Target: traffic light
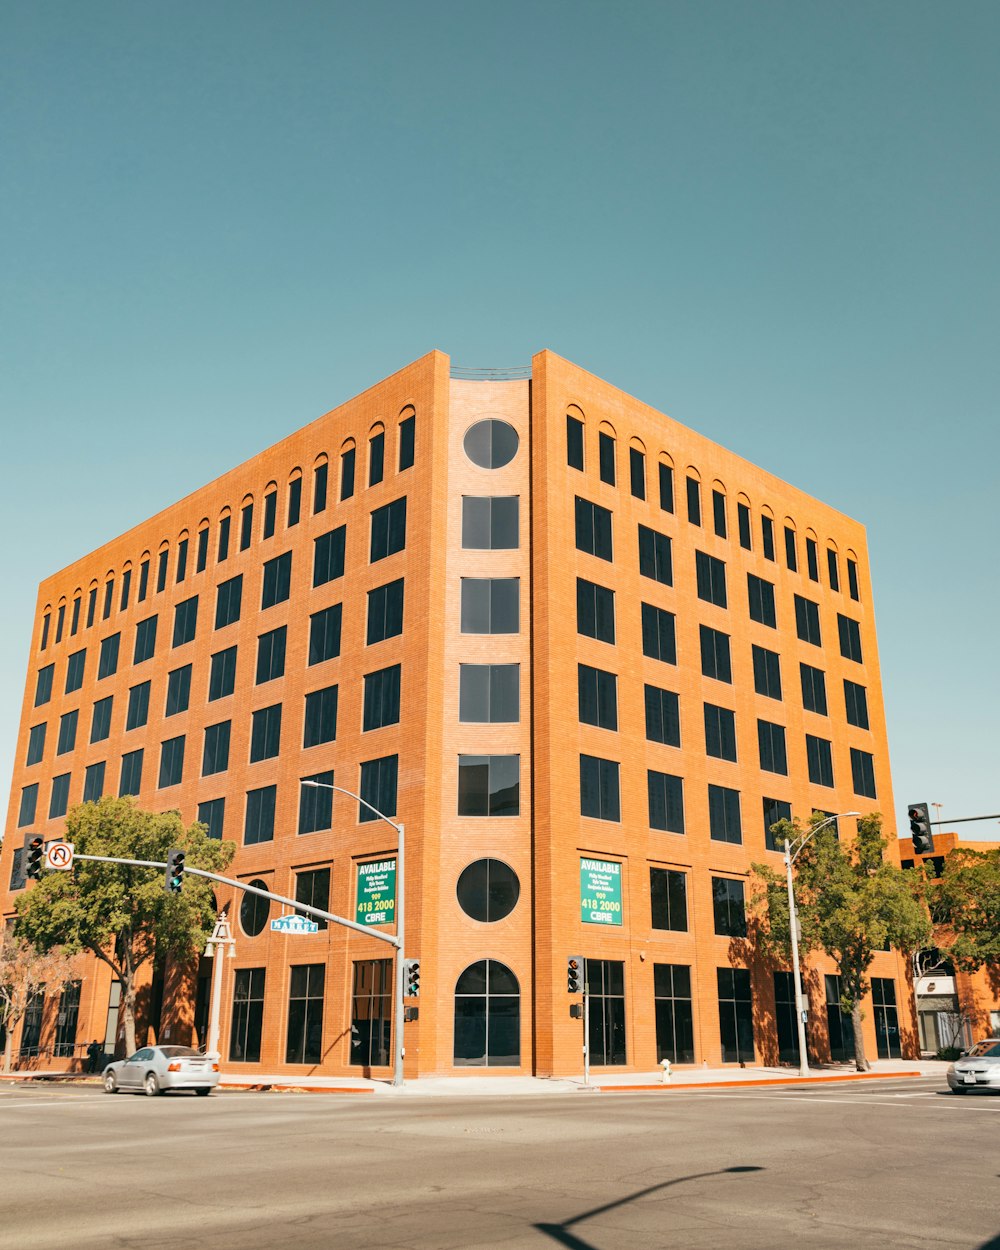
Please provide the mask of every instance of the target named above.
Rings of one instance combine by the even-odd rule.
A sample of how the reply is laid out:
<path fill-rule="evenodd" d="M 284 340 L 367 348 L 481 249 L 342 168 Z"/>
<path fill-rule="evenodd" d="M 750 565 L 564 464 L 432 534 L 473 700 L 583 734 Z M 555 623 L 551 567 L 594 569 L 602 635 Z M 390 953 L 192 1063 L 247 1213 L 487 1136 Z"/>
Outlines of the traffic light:
<path fill-rule="evenodd" d="M 914 803 L 908 805 L 908 815 L 914 853 L 920 855 L 928 855 L 933 853 L 934 847 L 928 804 L 924 803 Z"/>
<path fill-rule="evenodd" d="M 567 964 L 567 989 L 569 993 L 575 994 L 583 992 L 583 981 L 584 959 L 579 956 L 569 956 Z"/>
<path fill-rule="evenodd" d="M 186 854 L 183 850 L 173 849 L 168 853 L 165 874 L 165 888 L 168 893 L 180 893 L 182 888 Z"/>
<path fill-rule="evenodd" d="M 404 964 L 405 990 L 405 995 L 409 997 L 414 997 L 419 996 L 420 968 L 420 963 L 418 959 L 407 959 Z"/>
<path fill-rule="evenodd" d="M 44 853 L 44 840 L 40 834 L 27 834 L 24 840 L 24 851 L 23 855 L 24 867 L 24 874 L 27 879 L 40 880 L 42 873 L 42 865 Z"/>

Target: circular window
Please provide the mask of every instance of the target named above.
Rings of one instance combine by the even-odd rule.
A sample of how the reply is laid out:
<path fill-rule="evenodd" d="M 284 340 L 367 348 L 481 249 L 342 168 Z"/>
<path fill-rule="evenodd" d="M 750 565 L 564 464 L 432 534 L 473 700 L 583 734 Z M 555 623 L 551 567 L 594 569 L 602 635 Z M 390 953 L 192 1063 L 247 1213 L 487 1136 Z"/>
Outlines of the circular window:
<path fill-rule="evenodd" d="M 240 906 L 240 923 L 245 934 L 250 937 L 254 937 L 261 933 L 267 924 L 270 910 L 270 900 L 254 894 L 245 893 Z M 254 879 L 249 884 L 260 889 L 267 889 L 267 883 L 260 879 Z"/>
<path fill-rule="evenodd" d="M 516 454 L 519 442 L 517 431 L 507 422 L 494 419 L 487 419 L 478 422 L 469 428 L 464 439 L 465 453 L 471 461 L 480 467 L 490 469 L 500 468 L 508 464 Z"/>
<path fill-rule="evenodd" d="M 457 885 L 458 900 L 464 912 L 474 920 L 487 923 L 498 921 L 510 914 L 516 905 L 519 897 L 519 881 L 517 875 L 507 864 L 495 859 L 481 859 L 471 864 L 461 873 Z"/>

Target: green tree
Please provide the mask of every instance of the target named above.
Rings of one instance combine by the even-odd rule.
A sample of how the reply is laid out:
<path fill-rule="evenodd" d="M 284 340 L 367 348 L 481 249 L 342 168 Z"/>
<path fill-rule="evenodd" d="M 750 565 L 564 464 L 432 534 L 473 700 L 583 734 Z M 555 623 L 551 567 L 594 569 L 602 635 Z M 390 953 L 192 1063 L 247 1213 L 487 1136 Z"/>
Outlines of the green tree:
<path fill-rule="evenodd" d="M 1000 965 L 1000 850 L 978 851 L 958 847 L 945 858 L 943 871 L 939 880 L 929 879 L 926 885 L 927 900 L 936 924 L 937 943 L 958 968 L 971 972 L 985 965 Z"/>
<path fill-rule="evenodd" d="M 181 893 L 166 892 L 163 870 L 77 860 L 71 872 L 51 872 L 17 901 L 16 933 L 42 952 L 61 947 L 69 954 L 86 948 L 110 967 L 122 986 L 122 1010 L 128 1054 L 135 1051 L 135 1004 L 137 971 L 158 952 L 186 960 L 203 945 L 212 929 L 215 913 L 212 882 L 186 875 Z M 196 823 L 186 827 L 177 812 L 151 813 L 139 809 L 130 798 L 107 797 L 69 809 L 65 838 L 75 844 L 76 853 L 164 862 L 171 847 L 185 849 L 187 866 L 219 872 L 233 859 L 235 844 L 209 839 L 204 826 Z"/>
<path fill-rule="evenodd" d="M 841 1009 L 852 1017 L 856 1067 L 861 1072 L 871 1068 L 864 1050 L 861 1004 L 870 987 L 868 971 L 876 954 L 890 945 L 909 953 L 926 944 L 931 931 L 929 917 L 911 876 L 883 858 L 888 843 L 881 831 L 881 814 L 874 813 L 858 819 L 856 839 L 848 843 L 839 841 L 831 825 L 819 830 L 805 843 L 795 863 L 795 894 L 800 933 L 800 953 L 821 949 L 836 963 L 841 979 Z M 751 905 L 757 925 L 759 944 L 771 958 L 787 964 L 791 947 L 786 877 L 764 864 L 753 864 L 754 884 Z M 771 827 L 777 844 L 783 847 L 786 838 L 794 844 L 826 818 L 815 812 L 806 830 L 796 822 L 781 821 Z"/>

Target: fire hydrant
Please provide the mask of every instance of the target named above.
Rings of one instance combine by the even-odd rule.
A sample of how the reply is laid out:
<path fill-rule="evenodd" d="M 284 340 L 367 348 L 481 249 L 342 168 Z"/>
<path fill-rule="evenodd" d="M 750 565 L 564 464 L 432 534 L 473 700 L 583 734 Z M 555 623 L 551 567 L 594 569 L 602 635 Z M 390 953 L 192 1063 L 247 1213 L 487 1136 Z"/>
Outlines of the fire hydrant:
<path fill-rule="evenodd" d="M 671 1077 L 671 1062 L 667 1059 L 663 1059 L 660 1063 L 662 1070 L 662 1080 L 664 1084 L 670 1083 Z"/>

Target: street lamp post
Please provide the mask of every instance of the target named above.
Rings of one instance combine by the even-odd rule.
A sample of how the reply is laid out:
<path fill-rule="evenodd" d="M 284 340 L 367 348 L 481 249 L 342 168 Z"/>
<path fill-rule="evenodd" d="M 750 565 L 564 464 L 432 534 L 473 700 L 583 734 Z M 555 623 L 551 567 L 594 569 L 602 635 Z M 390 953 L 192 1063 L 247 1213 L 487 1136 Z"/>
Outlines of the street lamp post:
<path fill-rule="evenodd" d="M 828 817 L 795 841 L 796 849 L 792 852 L 792 842 L 786 838 L 784 856 L 786 871 L 795 996 L 797 1029 L 800 1061 L 799 1066 L 799 1075 L 804 1077 L 809 1075 L 805 1022 L 806 1010 L 800 969 L 798 920 L 793 888 L 792 866 L 806 844 L 822 829 L 843 817 L 858 817 L 860 812 L 846 812 Z"/>
<path fill-rule="evenodd" d="M 360 796 L 340 786 L 311 779 L 303 779 L 300 785 L 329 789 L 343 794 L 359 803 L 395 830 L 398 839 L 397 846 L 396 893 L 395 908 L 396 938 L 396 961 L 394 983 L 394 1010 L 395 1018 L 393 1087 L 403 1086 L 403 1027 L 405 982 L 404 977 L 404 912 L 405 889 L 404 860 L 404 824 L 395 822 Z"/>

